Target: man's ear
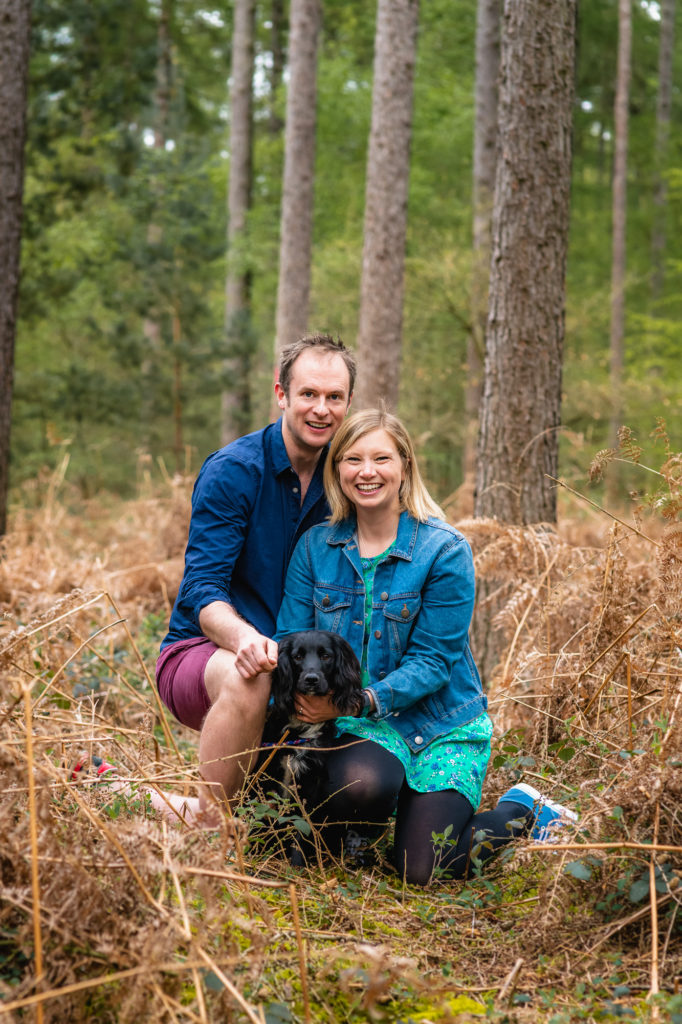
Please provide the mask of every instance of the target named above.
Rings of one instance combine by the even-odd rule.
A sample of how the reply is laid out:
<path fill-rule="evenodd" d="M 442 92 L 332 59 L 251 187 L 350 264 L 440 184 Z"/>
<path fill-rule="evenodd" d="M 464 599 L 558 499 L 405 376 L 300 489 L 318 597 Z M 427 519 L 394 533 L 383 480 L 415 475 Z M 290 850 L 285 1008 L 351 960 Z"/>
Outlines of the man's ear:
<path fill-rule="evenodd" d="M 348 400 L 347 411 L 349 410 L 352 402 L 353 396 L 354 393 L 352 391 L 351 393 Z"/>
<path fill-rule="evenodd" d="M 286 396 L 283 388 L 279 380 L 274 383 L 274 389 L 276 396 L 278 405 L 280 409 L 284 409 L 286 404 Z"/>

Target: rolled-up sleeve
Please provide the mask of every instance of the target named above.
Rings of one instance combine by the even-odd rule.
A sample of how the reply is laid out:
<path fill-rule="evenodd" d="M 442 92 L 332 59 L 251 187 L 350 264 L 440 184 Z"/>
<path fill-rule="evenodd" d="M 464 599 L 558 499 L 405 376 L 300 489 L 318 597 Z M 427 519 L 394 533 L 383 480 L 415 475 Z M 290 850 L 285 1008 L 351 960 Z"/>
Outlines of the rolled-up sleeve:
<path fill-rule="evenodd" d="M 199 629 L 199 614 L 204 607 L 215 601 L 231 602 L 231 584 L 234 568 L 243 548 L 259 485 L 258 475 L 254 468 L 234 458 L 219 458 L 207 463 L 197 479 L 192 499 L 192 514 L 185 558 L 185 572 L 177 603 Z"/>

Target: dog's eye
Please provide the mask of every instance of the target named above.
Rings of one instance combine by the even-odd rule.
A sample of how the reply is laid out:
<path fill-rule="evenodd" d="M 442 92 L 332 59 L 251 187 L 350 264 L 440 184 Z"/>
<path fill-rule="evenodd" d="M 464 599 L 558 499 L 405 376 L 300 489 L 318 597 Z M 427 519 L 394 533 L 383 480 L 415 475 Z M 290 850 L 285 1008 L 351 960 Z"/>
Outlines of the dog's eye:
<path fill-rule="evenodd" d="M 293 657 L 294 662 L 299 663 L 303 660 L 304 656 L 302 652 L 295 652 L 292 657 Z"/>
<path fill-rule="evenodd" d="M 321 661 L 325 662 L 331 660 L 331 655 L 327 652 L 321 652 L 320 657 Z"/>

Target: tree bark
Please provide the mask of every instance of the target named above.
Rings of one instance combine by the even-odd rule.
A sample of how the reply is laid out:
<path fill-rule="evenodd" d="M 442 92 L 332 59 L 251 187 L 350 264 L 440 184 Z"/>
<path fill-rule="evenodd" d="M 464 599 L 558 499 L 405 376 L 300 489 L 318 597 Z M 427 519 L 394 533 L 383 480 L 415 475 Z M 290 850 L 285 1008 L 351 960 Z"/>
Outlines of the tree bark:
<path fill-rule="evenodd" d="M 654 224 L 652 238 L 652 297 L 655 303 L 662 296 L 664 281 L 664 257 L 666 242 L 666 223 L 667 188 L 665 175 L 667 164 L 671 118 L 675 6 L 675 0 L 661 0 L 661 14 L 659 44 L 658 87 L 656 118 L 655 162 Z"/>
<path fill-rule="evenodd" d="M 358 382 L 355 401 L 356 407 L 375 405 L 382 400 L 394 408 L 398 401 L 403 308 L 403 286 L 413 98 L 413 85 L 418 19 L 418 0 L 379 0 L 376 25 L 372 111 L 366 182 L 363 256 L 358 339 Z"/>
<path fill-rule="evenodd" d="M 568 234 L 571 160 L 571 131 L 574 78 L 576 0 L 505 0 L 502 35 L 499 110 L 499 144 L 492 232 L 493 238 L 484 384 L 478 457 L 475 514 L 517 523 L 557 520 L 555 486 L 547 476 L 557 476 L 558 432 L 560 420 L 562 354 L 564 334 L 565 275 Z"/>
<path fill-rule="evenodd" d="M 158 151 L 164 149 L 169 136 L 169 118 L 173 84 L 173 63 L 171 29 L 173 0 L 162 0 L 159 11 L 154 99 L 153 148 Z M 154 309 L 146 313 L 143 319 L 143 334 L 145 341 L 145 354 L 141 369 L 143 388 L 140 421 L 140 439 L 144 447 L 150 447 L 153 429 L 154 409 L 154 398 L 159 363 L 163 346 L 161 319 L 158 301 L 153 301 Z M 147 227 L 147 242 L 150 247 L 160 245 L 163 237 L 163 227 L 152 220 Z M 165 182 L 155 175 L 149 182 L 150 189 L 157 200 L 163 195 Z"/>
<path fill-rule="evenodd" d="M 467 343 L 465 398 L 466 428 L 463 457 L 463 475 L 465 484 L 474 484 L 476 468 L 476 449 L 479 415 L 483 384 L 483 374 L 491 247 L 491 226 L 495 178 L 498 102 L 498 76 L 499 72 L 501 0 L 479 0 L 477 7 L 476 42 L 475 115 L 472 200 L 473 204 L 473 247 L 471 301 L 471 329 Z"/>
<path fill-rule="evenodd" d="M 27 95 L 31 14 L 30 0 L 0 0 L 0 109 L 3 113 L 0 119 L 0 536 L 6 532 L 9 482 L 11 414 L 14 377 L 14 360 L 18 291 L 19 285 Z"/>
<path fill-rule="evenodd" d="M 232 82 L 230 92 L 230 167 L 228 193 L 227 264 L 225 288 L 225 342 L 226 356 L 223 366 L 224 385 L 221 400 L 221 444 L 226 444 L 248 431 L 250 423 L 249 374 L 251 359 L 250 304 L 250 274 L 247 255 L 247 216 L 251 204 L 253 131 L 252 90 L 254 63 L 254 34 L 255 0 L 235 0 L 232 51 Z"/>
<path fill-rule="evenodd" d="M 285 143 L 276 324 L 276 356 L 284 346 L 306 333 L 308 325 L 313 217 L 315 153 L 317 50 L 321 19 L 320 0 L 292 0 L 290 13 L 289 58 L 290 73 L 286 107 Z"/>
<path fill-rule="evenodd" d="M 618 447 L 618 433 L 623 417 L 622 387 L 625 352 L 625 287 L 626 265 L 626 210 L 629 89 L 631 62 L 632 22 L 631 0 L 618 0 L 618 40 L 617 73 L 614 119 L 614 156 L 612 198 L 612 255 L 610 354 L 611 417 L 610 422 L 610 443 L 613 448 Z M 607 479 L 607 500 L 612 503 L 618 499 L 619 475 L 614 465 Z"/>
<path fill-rule="evenodd" d="M 285 23 L 284 0 L 271 0 L 271 56 L 272 60 L 269 77 L 270 87 L 270 106 L 268 123 L 270 132 L 274 135 L 279 135 L 285 125 L 277 110 L 277 102 L 283 77 L 284 65 L 284 50 L 283 39 Z"/>

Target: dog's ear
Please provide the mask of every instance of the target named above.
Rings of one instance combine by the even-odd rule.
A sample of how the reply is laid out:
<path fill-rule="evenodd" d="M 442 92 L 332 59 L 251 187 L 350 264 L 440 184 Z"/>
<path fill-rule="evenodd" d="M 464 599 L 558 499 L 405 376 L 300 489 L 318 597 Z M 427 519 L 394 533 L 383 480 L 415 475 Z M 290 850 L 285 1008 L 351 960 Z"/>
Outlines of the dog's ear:
<path fill-rule="evenodd" d="M 361 679 L 361 670 L 359 662 L 353 650 L 344 638 L 334 634 L 333 642 L 335 659 L 334 700 L 338 707 L 347 713 L 356 712 L 360 703 Z"/>
<path fill-rule="evenodd" d="M 294 666 L 292 658 L 292 641 L 285 637 L 278 645 L 278 657 L 277 664 L 272 676 L 272 694 L 274 711 L 278 713 L 289 714 L 293 705 L 293 695 L 295 687 L 295 679 Z"/>

